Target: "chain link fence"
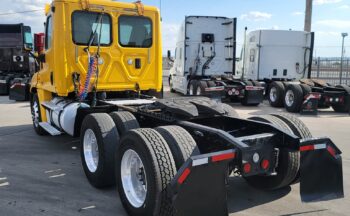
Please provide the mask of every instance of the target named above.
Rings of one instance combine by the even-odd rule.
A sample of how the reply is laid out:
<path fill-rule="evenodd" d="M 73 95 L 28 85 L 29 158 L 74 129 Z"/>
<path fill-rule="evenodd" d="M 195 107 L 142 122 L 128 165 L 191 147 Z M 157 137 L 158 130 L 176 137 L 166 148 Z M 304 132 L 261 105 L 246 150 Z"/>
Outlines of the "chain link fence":
<path fill-rule="evenodd" d="M 350 58 L 344 58 L 342 62 L 340 58 L 322 58 L 318 58 L 313 60 L 311 77 L 324 80 L 333 85 L 344 84 L 350 85 Z"/>

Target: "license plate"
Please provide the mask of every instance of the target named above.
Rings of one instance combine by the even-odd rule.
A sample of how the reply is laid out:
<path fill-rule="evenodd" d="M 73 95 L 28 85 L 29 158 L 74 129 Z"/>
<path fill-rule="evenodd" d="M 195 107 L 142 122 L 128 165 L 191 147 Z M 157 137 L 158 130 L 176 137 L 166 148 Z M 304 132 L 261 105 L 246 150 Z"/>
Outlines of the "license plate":
<path fill-rule="evenodd" d="M 6 80 L 0 80 L 0 84 L 6 84 L 7 83 Z"/>

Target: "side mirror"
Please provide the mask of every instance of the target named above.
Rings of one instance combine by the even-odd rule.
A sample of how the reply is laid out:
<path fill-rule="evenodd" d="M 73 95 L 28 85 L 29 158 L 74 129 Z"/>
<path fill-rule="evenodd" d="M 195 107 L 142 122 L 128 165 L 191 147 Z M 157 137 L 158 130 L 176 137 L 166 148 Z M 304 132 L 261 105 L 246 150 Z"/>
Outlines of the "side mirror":
<path fill-rule="evenodd" d="M 171 51 L 169 49 L 167 52 L 167 57 L 170 58 L 171 58 Z"/>
<path fill-rule="evenodd" d="M 38 59 L 39 62 L 45 63 L 46 61 L 46 59 L 45 54 L 40 54 L 37 59 Z"/>
<path fill-rule="evenodd" d="M 240 58 L 236 58 L 236 62 L 239 62 L 240 60 Z"/>
<path fill-rule="evenodd" d="M 174 62 L 174 60 L 171 55 L 171 51 L 169 49 L 167 52 L 167 57 L 170 62 Z"/>
<path fill-rule="evenodd" d="M 32 45 L 30 44 L 24 44 L 24 50 L 28 52 L 32 51 L 33 49 Z"/>

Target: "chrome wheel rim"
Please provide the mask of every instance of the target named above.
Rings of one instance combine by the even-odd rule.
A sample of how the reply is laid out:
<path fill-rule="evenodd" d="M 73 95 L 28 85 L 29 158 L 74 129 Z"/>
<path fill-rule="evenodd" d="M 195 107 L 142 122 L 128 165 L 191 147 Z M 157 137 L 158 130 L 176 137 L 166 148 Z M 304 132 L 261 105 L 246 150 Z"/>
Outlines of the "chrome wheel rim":
<path fill-rule="evenodd" d="M 34 101 L 32 107 L 32 120 L 34 124 L 35 127 L 38 127 L 39 125 L 39 107 L 37 101 Z"/>
<path fill-rule="evenodd" d="M 131 205 L 136 208 L 140 208 L 144 203 L 146 199 L 147 191 L 147 183 L 146 172 L 142 161 L 138 154 L 134 150 L 128 149 L 124 154 L 122 158 L 121 165 L 121 177 L 123 189 L 128 200 Z"/>
<path fill-rule="evenodd" d="M 169 85 L 170 89 L 173 89 L 173 82 L 171 76 L 169 80 Z"/>
<path fill-rule="evenodd" d="M 270 90 L 270 101 L 272 102 L 276 102 L 277 98 L 277 89 L 274 87 L 273 86 Z"/>
<path fill-rule="evenodd" d="M 285 100 L 287 106 L 290 107 L 293 105 L 294 101 L 294 94 L 292 90 L 288 90 L 286 93 Z"/>
<path fill-rule="evenodd" d="M 201 95 L 201 89 L 202 88 L 198 87 L 196 93 L 196 95 Z"/>
<path fill-rule="evenodd" d="M 87 129 L 85 132 L 83 142 L 83 146 L 84 156 L 85 162 L 90 172 L 94 173 L 97 169 L 99 161 L 99 151 L 96 137 L 94 133 L 91 129 Z"/>
<path fill-rule="evenodd" d="M 189 90 L 189 94 L 192 95 L 193 95 L 194 92 L 194 88 L 192 84 L 191 83 Z"/>

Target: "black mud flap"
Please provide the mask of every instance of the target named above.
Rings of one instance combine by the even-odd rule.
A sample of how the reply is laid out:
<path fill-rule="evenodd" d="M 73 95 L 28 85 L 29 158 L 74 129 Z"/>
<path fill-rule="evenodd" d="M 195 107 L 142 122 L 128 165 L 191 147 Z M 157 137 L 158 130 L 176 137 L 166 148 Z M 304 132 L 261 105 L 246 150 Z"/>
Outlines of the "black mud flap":
<path fill-rule="evenodd" d="M 301 157 L 300 170 L 301 179 L 300 180 L 300 191 L 302 202 L 311 202 L 331 200 L 344 197 L 343 186 L 343 180 L 342 163 L 341 152 L 329 138 L 321 138 L 319 139 L 305 139 L 301 141 L 300 148 Z"/>
<path fill-rule="evenodd" d="M 226 92 L 225 94 L 225 88 L 223 86 L 219 86 L 217 87 L 209 87 L 205 88 L 205 90 L 202 94 L 202 96 L 210 98 L 214 100 L 221 101 L 221 99 L 225 96 Z"/>
<path fill-rule="evenodd" d="M 11 85 L 9 92 L 9 98 L 10 100 L 21 101 L 25 101 L 29 100 L 29 85 L 25 83 L 19 82 L 17 82 Z"/>
<path fill-rule="evenodd" d="M 9 87 L 8 80 L 2 79 L 0 79 L 0 95 L 8 95 Z"/>
<path fill-rule="evenodd" d="M 246 86 L 245 89 L 244 95 L 244 99 L 247 105 L 254 104 L 259 104 L 263 102 L 264 96 L 264 88 L 262 87 L 250 86 Z"/>
<path fill-rule="evenodd" d="M 318 113 L 318 103 L 321 97 L 321 94 L 319 93 L 311 93 L 307 95 L 306 95 L 304 100 L 301 106 L 300 113 L 300 114 L 305 115 L 317 115 Z"/>
<path fill-rule="evenodd" d="M 228 150 L 226 151 L 218 152 L 191 157 L 186 162 L 178 172 L 168 187 L 169 195 L 171 197 L 174 215 L 179 216 L 200 216 L 204 215 L 213 216 L 219 216 L 228 215 L 227 202 L 226 186 L 228 174 L 228 165 L 236 156 L 235 150 Z"/>

